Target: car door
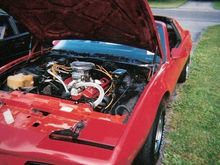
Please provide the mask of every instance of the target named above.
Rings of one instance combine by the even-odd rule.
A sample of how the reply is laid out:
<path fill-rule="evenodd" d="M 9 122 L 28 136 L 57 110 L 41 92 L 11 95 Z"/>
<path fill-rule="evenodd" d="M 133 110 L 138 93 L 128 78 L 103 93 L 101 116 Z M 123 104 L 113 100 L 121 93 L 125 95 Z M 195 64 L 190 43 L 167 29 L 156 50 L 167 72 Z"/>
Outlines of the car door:
<path fill-rule="evenodd" d="M 179 76 L 184 68 L 184 67 L 188 60 L 190 54 L 191 48 L 191 38 L 189 32 L 190 31 L 183 30 L 181 26 L 174 20 L 173 19 L 172 25 L 176 30 L 176 34 L 177 34 L 182 37 L 181 38 L 180 42 L 174 47 L 172 48 L 171 53 L 171 61 L 173 64 L 174 70 L 176 70 L 176 71 Z"/>
<path fill-rule="evenodd" d="M 6 17 L 1 19 L 0 29 L 1 33 L 0 44 L 0 66 L 1 66 L 18 58 L 28 53 L 29 48 L 30 36 L 28 32 L 23 31 L 19 31 L 19 29 L 17 25 L 15 20 L 10 16 L 6 16 Z"/>
<path fill-rule="evenodd" d="M 165 63 L 167 70 L 167 74 L 166 76 L 169 83 L 167 84 L 170 86 L 174 86 L 177 81 L 184 67 L 190 53 L 191 47 L 191 41 L 189 32 L 183 29 L 175 19 L 167 18 L 169 17 L 159 16 L 154 16 L 156 20 L 157 21 L 165 23 L 165 28 L 162 27 L 162 24 L 160 24 L 160 30 L 159 32 L 160 38 L 164 38 L 162 37 L 169 39 L 165 42 L 166 43 L 161 45 L 164 50 L 163 46 L 168 49 L 169 46 L 169 50 L 167 49 L 167 53 L 164 53 L 166 58 L 165 60 L 164 58 L 164 62 L 167 61 L 167 63 Z"/>
<path fill-rule="evenodd" d="M 176 58 L 174 59 L 171 54 L 173 48 L 171 48 L 171 52 L 170 51 L 169 34 L 168 36 L 167 24 L 164 23 L 160 21 L 156 21 L 157 28 L 161 44 L 162 48 L 163 56 L 163 65 L 166 70 L 164 73 L 164 74 L 168 88 L 172 91 L 173 91 L 176 83 L 184 65 L 184 60 L 185 62 L 186 58 Z M 182 47 L 183 47 L 186 41 L 184 40 L 186 39 L 182 39 L 178 44 L 174 44 L 176 45 L 175 48 L 181 55 L 184 55 L 186 53 Z"/>

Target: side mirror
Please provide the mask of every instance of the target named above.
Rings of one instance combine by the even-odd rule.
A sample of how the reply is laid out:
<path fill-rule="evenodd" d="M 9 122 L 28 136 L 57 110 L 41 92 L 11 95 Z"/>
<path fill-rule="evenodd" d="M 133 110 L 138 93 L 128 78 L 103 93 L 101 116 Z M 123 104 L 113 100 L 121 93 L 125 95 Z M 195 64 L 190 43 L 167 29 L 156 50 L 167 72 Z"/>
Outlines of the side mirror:
<path fill-rule="evenodd" d="M 171 57 L 174 59 L 184 58 L 186 55 L 183 51 L 182 52 L 180 48 L 172 48 L 171 53 Z"/>

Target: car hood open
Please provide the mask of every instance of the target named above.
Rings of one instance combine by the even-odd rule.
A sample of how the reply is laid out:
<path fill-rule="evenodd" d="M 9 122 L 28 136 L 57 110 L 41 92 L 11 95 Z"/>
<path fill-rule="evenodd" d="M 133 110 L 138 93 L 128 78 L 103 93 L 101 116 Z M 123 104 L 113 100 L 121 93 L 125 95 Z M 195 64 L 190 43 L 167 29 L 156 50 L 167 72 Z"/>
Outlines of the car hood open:
<path fill-rule="evenodd" d="M 36 1 L 22 0 L 0 0 L 0 6 L 9 13 L 25 25 L 38 39 L 42 40 L 53 39 L 51 40 L 72 39 L 80 39 L 95 40 L 123 44 L 146 49 L 155 53 L 158 48 L 158 42 L 154 20 L 149 6 L 146 0 L 93 0 L 40 0 Z"/>

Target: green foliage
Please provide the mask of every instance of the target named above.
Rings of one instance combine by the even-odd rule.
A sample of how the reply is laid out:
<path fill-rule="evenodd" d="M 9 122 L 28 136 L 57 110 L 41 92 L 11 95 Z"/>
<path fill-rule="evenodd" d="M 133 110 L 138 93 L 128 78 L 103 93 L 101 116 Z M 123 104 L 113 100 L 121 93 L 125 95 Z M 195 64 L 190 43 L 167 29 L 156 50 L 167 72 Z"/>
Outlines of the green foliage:
<path fill-rule="evenodd" d="M 171 165 L 169 164 L 182 165 L 184 164 L 189 165 L 206 164 L 215 165 L 220 164 L 220 26 L 215 26 L 210 28 L 205 32 L 194 53 L 192 60 L 192 65 L 188 81 L 186 83 L 180 90 L 178 98 L 172 106 L 173 113 L 171 122 L 169 126 L 172 130 L 168 134 L 168 143 L 165 149 L 165 155 L 164 164 Z"/>
<path fill-rule="evenodd" d="M 214 8 L 220 10 L 220 0 L 215 0 L 213 3 Z"/>
<path fill-rule="evenodd" d="M 178 7 L 182 5 L 186 2 L 188 1 L 186 0 L 150 0 L 148 1 L 151 7 L 156 8 L 174 8 Z"/>

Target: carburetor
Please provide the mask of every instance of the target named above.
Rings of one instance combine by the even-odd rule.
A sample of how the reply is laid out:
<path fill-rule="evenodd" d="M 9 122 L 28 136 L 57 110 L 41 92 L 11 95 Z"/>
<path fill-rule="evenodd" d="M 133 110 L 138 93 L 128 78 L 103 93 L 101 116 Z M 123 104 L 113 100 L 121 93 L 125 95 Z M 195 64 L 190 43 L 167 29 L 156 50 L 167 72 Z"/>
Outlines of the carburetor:
<path fill-rule="evenodd" d="M 95 68 L 95 64 L 90 62 L 79 61 L 75 61 L 70 64 L 70 65 L 72 69 L 72 79 L 79 82 L 89 82 L 90 80 L 90 71 Z"/>

